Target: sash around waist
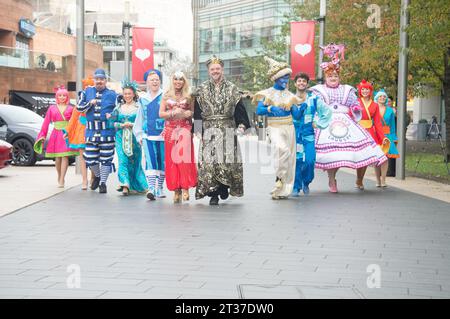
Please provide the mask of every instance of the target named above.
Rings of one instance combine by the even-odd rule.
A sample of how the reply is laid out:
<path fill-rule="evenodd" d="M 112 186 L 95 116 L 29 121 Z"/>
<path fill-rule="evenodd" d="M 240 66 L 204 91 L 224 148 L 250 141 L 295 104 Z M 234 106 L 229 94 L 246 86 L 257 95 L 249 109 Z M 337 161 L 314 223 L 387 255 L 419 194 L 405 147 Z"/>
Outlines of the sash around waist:
<path fill-rule="evenodd" d="M 210 116 L 203 118 L 203 121 L 208 121 L 206 122 L 215 121 L 225 121 L 229 120 L 230 121 L 234 121 L 234 119 L 233 117 L 217 115 L 215 116 Z"/>
<path fill-rule="evenodd" d="M 68 121 L 56 121 L 52 123 L 54 124 L 53 125 L 54 129 L 58 130 L 62 130 L 66 128 L 68 124 Z"/>
<path fill-rule="evenodd" d="M 267 118 L 267 122 L 269 126 L 290 125 L 293 125 L 293 120 L 291 116 L 286 116 L 288 117 L 269 117 Z"/>

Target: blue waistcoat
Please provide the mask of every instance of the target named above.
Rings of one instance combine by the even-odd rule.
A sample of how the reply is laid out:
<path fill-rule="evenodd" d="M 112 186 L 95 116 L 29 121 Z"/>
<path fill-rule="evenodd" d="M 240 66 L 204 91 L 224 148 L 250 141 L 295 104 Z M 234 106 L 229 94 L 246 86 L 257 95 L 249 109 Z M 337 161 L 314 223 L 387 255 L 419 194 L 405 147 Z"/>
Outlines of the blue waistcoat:
<path fill-rule="evenodd" d="M 140 101 L 144 108 L 146 117 L 146 121 L 147 125 L 144 124 L 143 128 L 145 133 L 149 136 L 159 136 L 162 132 L 164 128 L 164 119 L 160 118 L 159 115 L 160 104 L 162 99 L 162 94 L 161 94 L 151 102 L 149 104 L 147 99 L 141 98 Z"/>

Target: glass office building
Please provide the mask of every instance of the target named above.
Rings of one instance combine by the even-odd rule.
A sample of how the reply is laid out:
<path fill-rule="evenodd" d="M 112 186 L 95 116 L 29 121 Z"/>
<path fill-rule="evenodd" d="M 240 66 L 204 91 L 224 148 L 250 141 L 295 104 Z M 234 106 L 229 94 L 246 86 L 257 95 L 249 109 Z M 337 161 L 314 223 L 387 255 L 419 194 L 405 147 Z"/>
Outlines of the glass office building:
<path fill-rule="evenodd" d="M 284 15 L 290 7 L 284 0 L 193 0 L 192 5 L 194 20 L 194 63 L 197 67 L 197 80 L 201 82 L 207 79 L 206 61 L 214 53 L 224 60 L 226 77 L 238 83 L 241 81 L 243 72 L 242 55 L 246 54 L 250 56 L 256 56 L 264 41 L 270 41 L 281 31 L 280 27 L 284 19 Z"/>

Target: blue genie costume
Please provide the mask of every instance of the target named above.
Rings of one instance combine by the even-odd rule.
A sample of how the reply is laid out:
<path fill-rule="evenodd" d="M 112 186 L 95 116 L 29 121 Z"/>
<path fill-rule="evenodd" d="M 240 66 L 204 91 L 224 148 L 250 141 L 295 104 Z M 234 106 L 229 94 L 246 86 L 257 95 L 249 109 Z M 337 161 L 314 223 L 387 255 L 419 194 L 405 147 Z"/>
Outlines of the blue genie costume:
<path fill-rule="evenodd" d="M 298 196 L 300 191 L 303 190 L 304 194 L 309 194 L 309 185 L 314 178 L 314 173 L 316 157 L 315 142 L 315 128 L 322 130 L 327 128 L 331 120 L 332 114 L 331 110 L 327 107 L 323 103 L 317 96 L 310 92 L 306 92 L 306 98 L 300 106 L 300 116 L 293 121 L 295 126 L 297 147 L 296 148 L 296 167 L 294 188 L 293 192 L 293 196 Z"/>
<path fill-rule="evenodd" d="M 107 193 L 106 182 L 110 173 L 114 170 L 113 157 L 114 159 L 115 137 L 115 129 L 109 122 L 107 118 L 107 114 L 111 114 L 115 107 L 117 95 L 114 91 L 110 90 L 104 86 L 100 89 L 96 86 L 88 87 L 80 94 L 80 99 L 76 110 L 86 114 L 86 128 L 85 132 L 86 146 L 84 156 L 87 166 L 94 172 L 95 178 L 90 188 L 94 190 L 100 186 L 100 193 Z M 106 80 L 106 72 L 102 69 L 97 69 L 94 74 L 94 80 Z"/>
<path fill-rule="evenodd" d="M 270 65 L 268 73 L 269 78 L 274 82 L 274 86 L 268 89 L 259 92 L 255 94 L 253 101 L 257 106 L 256 114 L 267 116 L 270 140 L 275 148 L 275 162 L 276 178 L 275 187 L 271 193 L 274 200 L 286 198 L 292 193 L 295 175 L 296 153 L 296 146 L 295 131 L 293 123 L 293 118 L 299 118 L 300 114 L 299 109 L 297 106 L 300 102 L 299 98 L 290 92 L 287 87 L 289 81 L 289 77 L 292 71 L 286 63 L 281 63 L 267 57 L 264 58 Z"/>
<path fill-rule="evenodd" d="M 133 129 L 133 132 L 138 142 L 142 143 L 145 160 L 145 173 L 148 184 L 147 198 L 153 200 L 165 197 L 163 190 L 164 180 L 165 182 L 164 140 L 161 134 L 164 128 L 164 119 L 160 118 L 159 113 L 163 92 L 161 87 L 158 92 L 154 95 L 148 90 L 146 94 L 139 99 L 140 106 L 137 115 Z M 158 70 L 153 69 L 148 71 L 144 75 L 144 81 L 147 81 L 149 76 L 156 74 L 162 82 L 162 73 Z"/>

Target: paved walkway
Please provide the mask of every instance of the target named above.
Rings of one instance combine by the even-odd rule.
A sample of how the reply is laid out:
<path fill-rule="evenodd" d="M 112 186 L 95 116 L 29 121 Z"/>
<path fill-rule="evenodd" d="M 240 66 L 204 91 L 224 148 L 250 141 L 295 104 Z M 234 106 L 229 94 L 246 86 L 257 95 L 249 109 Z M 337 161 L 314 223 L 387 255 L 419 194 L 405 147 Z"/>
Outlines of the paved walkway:
<path fill-rule="evenodd" d="M 60 193 L 75 186 L 81 185 L 81 175 L 75 175 L 75 165 L 69 167 L 66 177 L 65 189 L 57 187 L 57 176 L 53 161 L 38 162 L 35 166 L 27 167 L 10 166 L 0 170 L 0 187 L 1 191 L 0 198 L 0 217 L 32 204 Z"/>
<path fill-rule="evenodd" d="M 272 187 L 274 175 L 262 174 L 259 165 L 249 163 L 245 168 L 245 198 L 227 200 L 220 207 L 209 207 L 207 199 L 174 206 L 171 198 L 150 203 L 141 196 L 123 197 L 113 191 L 115 180 L 111 179 L 108 194 L 103 196 L 95 192 L 83 192 L 76 187 L 0 219 L 0 298 L 450 298 L 450 204 L 395 188 L 377 189 L 372 181 L 366 181 L 366 191 L 360 192 L 353 188 L 354 176 L 343 172 L 338 173 L 340 194 L 328 194 L 325 174 L 318 172 L 309 197 L 272 202 L 268 193 Z M 367 283 L 369 275 L 378 284 L 381 288 L 369 288 Z M 374 274 L 367 273 L 368 268 L 377 270 Z M 79 269 L 80 287 L 76 284 Z"/>

